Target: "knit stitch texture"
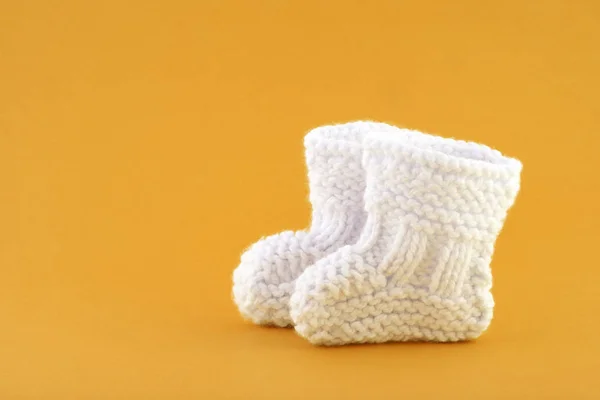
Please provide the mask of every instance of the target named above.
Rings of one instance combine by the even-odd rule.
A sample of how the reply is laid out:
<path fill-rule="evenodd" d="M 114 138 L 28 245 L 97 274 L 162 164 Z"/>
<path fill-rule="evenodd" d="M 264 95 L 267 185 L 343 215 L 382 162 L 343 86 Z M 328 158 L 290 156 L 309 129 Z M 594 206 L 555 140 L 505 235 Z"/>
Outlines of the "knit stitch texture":
<path fill-rule="evenodd" d="M 337 345 L 352 343 L 399 341 L 458 341 L 476 338 L 489 326 L 493 315 L 492 278 L 490 266 L 495 241 L 502 227 L 508 210 L 514 202 L 520 186 L 521 163 L 483 145 L 428 135 L 404 129 L 394 132 L 369 133 L 363 143 L 363 165 L 366 172 L 365 208 L 368 219 L 358 242 L 341 248 L 307 268 L 297 282 L 290 303 L 290 311 L 297 332 L 314 344 Z"/>
<path fill-rule="evenodd" d="M 363 201 L 365 186 L 365 176 L 362 164 L 362 142 L 365 135 L 372 130 L 389 131 L 397 129 L 383 123 L 365 122 L 354 122 L 345 124 L 319 127 L 309 132 L 304 139 L 310 193 L 309 198 L 312 208 L 312 221 L 309 229 L 301 231 L 287 231 L 264 238 L 250 247 L 241 257 L 241 263 L 234 272 L 233 296 L 242 316 L 258 324 L 285 326 L 291 325 L 288 303 L 296 280 L 308 266 L 345 245 L 356 243 L 366 219 Z"/>

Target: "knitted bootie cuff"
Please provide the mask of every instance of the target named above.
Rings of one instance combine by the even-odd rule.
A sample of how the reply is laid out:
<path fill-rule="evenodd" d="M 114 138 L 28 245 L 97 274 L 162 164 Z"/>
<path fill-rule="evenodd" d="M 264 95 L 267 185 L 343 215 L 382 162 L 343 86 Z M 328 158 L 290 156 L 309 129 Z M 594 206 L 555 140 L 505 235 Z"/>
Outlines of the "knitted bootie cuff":
<path fill-rule="evenodd" d="M 494 240 L 501 228 L 507 211 L 512 205 L 519 190 L 522 165 L 518 160 L 504 156 L 498 151 L 481 144 L 439 137 L 405 129 L 401 129 L 394 134 L 379 132 L 369 134 L 364 140 L 364 158 L 363 163 L 367 173 L 378 178 L 368 181 L 365 198 L 366 208 L 387 208 L 403 214 L 402 219 L 414 229 L 442 232 L 457 238 L 461 236 L 470 239 Z"/>
<path fill-rule="evenodd" d="M 398 129 L 387 124 L 364 121 L 358 121 L 346 124 L 322 126 L 314 129 L 305 136 L 304 141 L 310 191 L 310 200 L 312 204 L 323 204 L 327 202 L 346 207 L 362 210 L 365 179 L 362 164 L 363 147 L 362 143 L 367 133 L 376 129 L 380 131 L 388 131 Z"/>

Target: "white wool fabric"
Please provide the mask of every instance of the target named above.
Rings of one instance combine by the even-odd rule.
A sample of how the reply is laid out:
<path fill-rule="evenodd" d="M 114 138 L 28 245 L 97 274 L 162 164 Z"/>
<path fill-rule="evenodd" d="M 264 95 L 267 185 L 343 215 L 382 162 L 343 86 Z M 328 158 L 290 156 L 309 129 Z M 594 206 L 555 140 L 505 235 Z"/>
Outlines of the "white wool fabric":
<path fill-rule="evenodd" d="M 250 247 L 241 257 L 241 263 L 234 272 L 233 298 L 243 317 L 257 324 L 274 325 L 283 327 L 291 325 L 288 304 L 296 280 L 308 266 L 345 245 L 355 243 L 363 228 L 366 218 L 363 201 L 365 186 L 365 176 L 362 164 L 362 142 L 365 135 L 373 130 L 388 131 L 396 128 L 382 123 L 360 122 L 323 126 L 310 131 L 304 139 L 310 193 L 309 198 L 312 208 L 312 221 L 309 229 L 301 231 L 287 231 L 264 238 Z"/>
<path fill-rule="evenodd" d="M 514 202 L 520 186 L 521 163 L 481 144 L 443 138 L 403 129 L 394 132 L 377 132 L 369 134 L 363 142 L 363 165 L 366 172 L 365 208 L 369 218 L 357 243 L 343 247 L 306 269 L 296 283 L 295 291 L 290 301 L 290 312 L 297 332 L 314 344 L 335 345 L 354 343 L 378 343 L 390 341 L 427 341 L 450 342 L 474 339 L 487 329 L 492 319 L 494 302 L 491 292 L 492 280 L 490 265 L 496 239 L 502 227 L 508 210 Z"/>

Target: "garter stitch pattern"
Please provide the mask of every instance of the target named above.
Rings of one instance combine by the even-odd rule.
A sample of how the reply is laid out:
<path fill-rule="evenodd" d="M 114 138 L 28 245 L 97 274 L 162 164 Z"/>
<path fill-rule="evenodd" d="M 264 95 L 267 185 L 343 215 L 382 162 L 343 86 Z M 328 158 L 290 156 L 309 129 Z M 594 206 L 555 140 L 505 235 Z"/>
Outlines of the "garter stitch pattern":
<path fill-rule="evenodd" d="M 390 131 L 398 128 L 381 123 L 359 121 L 345 124 L 319 127 L 309 132 L 304 139 L 310 193 L 309 198 L 312 208 L 312 220 L 310 229 L 296 232 L 287 231 L 264 238 L 250 247 L 241 257 L 241 263 L 234 272 L 233 298 L 243 316 L 257 324 L 272 325 L 284 327 L 292 324 L 289 314 L 289 300 L 296 280 L 308 266 L 345 245 L 355 243 L 359 236 L 366 219 L 363 202 L 365 186 L 365 176 L 362 164 L 362 139 L 371 130 Z"/>
<path fill-rule="evenodd" d="M 363 164 L 366 171 L 365 208 L 369 216 L 358 243 L 343 247 L 309 267 L 297 281 L 294 293 L 290 301 L 290 311 L 297 332 L 314 344 L 333 345 L 395 341 L 430 341 L 449 342 L 473 339 L 486 330 L 492 319 L 494 302 L 490 291 L 492 284 L 490 265 L 496 239 L 501 229 L 508 210 L 514 202 L 520 186 L 521 163 L 483 145 L 433 136 L 403 129 L 395 133 L 372 133 L 365 138 Z"/>

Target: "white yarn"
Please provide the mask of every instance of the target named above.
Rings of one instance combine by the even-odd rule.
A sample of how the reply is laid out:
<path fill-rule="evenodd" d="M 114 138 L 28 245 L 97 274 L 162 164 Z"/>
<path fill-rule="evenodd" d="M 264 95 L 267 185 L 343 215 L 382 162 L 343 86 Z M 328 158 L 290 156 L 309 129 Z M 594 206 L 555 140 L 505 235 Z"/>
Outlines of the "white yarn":
<path fill-rule="evenodd" d="M 394 133 L 386 132 L 369 134 L 364 141 L 363 165 L 366 171 L 365 208 L 369 217 L 357 244 L 345 246 L 307 268 L 297 282 L 290 303 L 290 311 L 297 332 L 314 344 L 337 345 L 352 343 L 399 341 L 458 341 L 476 338 L 490 325 L 494 303 L 490 290 L 492 285 L 490 265 L 496 238 L 519 190 L 521 163 L 483 145 L 433 136 L 403 129 Z"/>
<path fill-rule="evenodd" d="M 359 236 L 366 219 L 363 202 L 365 186 L 364 171 L 362 165 L 362 140 L 366 133 L 375 130 L 387 131 L 396 129 L 386 124 L 369 122 L 354 122 L 345 124 L 319 127 L 308 133 L 304 139 L 310 191 L 309 199 L 312 206 L 312 220 L 310 229 L 303 231 L 287 231 L 262 239 L 250 247 L 241 257 L 241 263 L 234 272 L 233 297 L 242 315 L 255 323 L 282 326 L 291 325 L 288 305 L 295 281 L 309 265 L 345 245 L 355 243 Z"/>

